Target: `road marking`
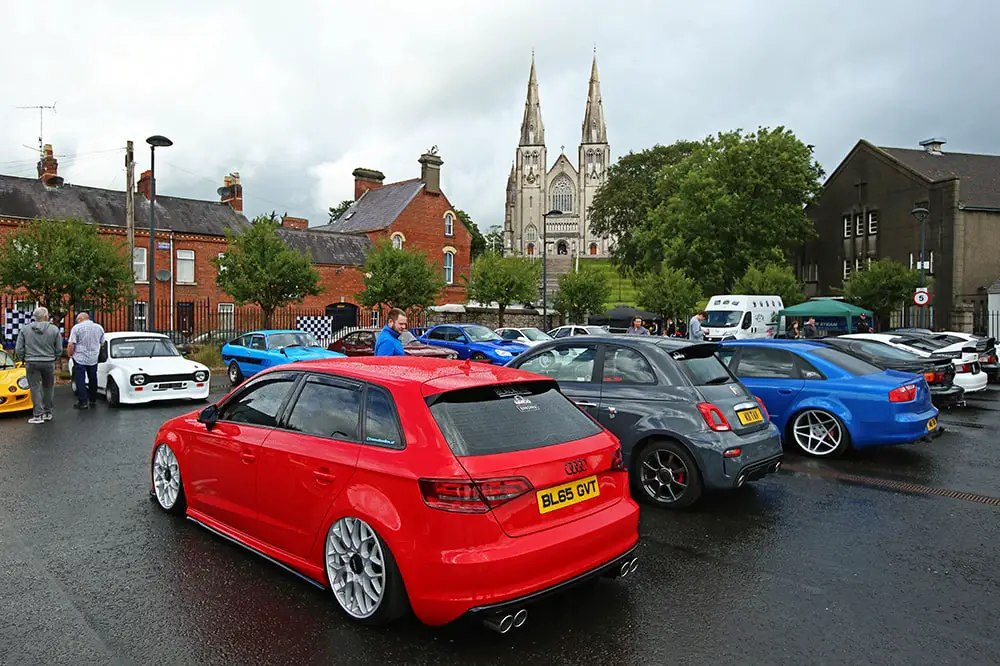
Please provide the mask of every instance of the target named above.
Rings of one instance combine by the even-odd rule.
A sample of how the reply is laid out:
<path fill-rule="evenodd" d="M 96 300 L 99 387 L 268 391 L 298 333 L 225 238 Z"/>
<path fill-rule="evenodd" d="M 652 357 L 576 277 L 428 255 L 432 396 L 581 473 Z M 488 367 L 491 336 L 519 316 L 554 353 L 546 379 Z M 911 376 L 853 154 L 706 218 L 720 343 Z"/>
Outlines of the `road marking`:
<path fill-rule="evenodd" d="M 931 487 L 913 483 L 888 479 L 851 474 L 826 469 L 783 463 L 781 470 L 787 472 L 814 475 L 824 477 L 855 484 L 883 488 L 905 493 L 919 494 L 956 499 L 994 506 L 1000 506 L 1000 497 L 995 497 L 974 493 Z"/>

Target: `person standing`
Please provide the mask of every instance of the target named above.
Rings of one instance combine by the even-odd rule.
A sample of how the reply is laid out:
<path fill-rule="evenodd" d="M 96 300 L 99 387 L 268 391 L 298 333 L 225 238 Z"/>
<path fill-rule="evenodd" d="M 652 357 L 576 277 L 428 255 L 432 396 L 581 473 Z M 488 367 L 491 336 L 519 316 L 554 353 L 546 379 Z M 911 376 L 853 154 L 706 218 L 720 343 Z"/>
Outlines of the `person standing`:
<path fill-rule="evenodd" d="M 801 333 L 799 328 L 799 324 L 798 320 L 793 320 L 792 326 L 789 330 L 789 338 L 794 339 L 801 339 Z"/>
<path fill-rule="evenodd" d="M 625 333 L 631 335 L 650 335 L 649 330 L 643 326 L 643 321 L 641 317 L 634 317 L 630 326 Z"/>
<path fill-rule="evenodd" d="M 818 329 L 817 329 L 815 317 L 810 317 L 805 325 L 804 324 L 803 331 L 805 339 L 810 339 L 819 337 Z"/>
<path fill-rule="evenodd" d="M 74 409 L 86 409 L 96 405 L 97 393 L 97 369 L 100 349 L 105 339 L 105 332 L 102 326 L 92 321 L 87 312 L 81 312 L 76 319 L 76 324 L 70 332 L 67 354 L 73 361 L 73 379 L 77 400 Z"/>
<path fill-rule="evenodd" d="M 677 332 L 676 327 L 672 318 L 667 318 L 663 331 L 663 335 L 667 337 L 671 337 L 675 336 Z"/>
<path fill-rule="evenodd" d="M 873 328 L 871 325 L 864 312 L 859 315 L 857 322 L 855 332 L 859 334 L 869 333 L 873 333 Z"/>
<path fill-rule="evenodd" d="M 704 339 L 704 335 L 702 327 L 702 323 L 707 316 L 705 312 L 700 312 L 691 318 L 688 327 L 688 339 L 695 341 L 701 341 Z"/>
<path fill-rule="evenodd" d="M 33 416 L 27 421 L 32 424 L 38 424 L 52 420 L 55 368 L 55 361 L 63 354 L 62 339 L 58 328 L 49 322 L 49 311 L 44 306 L 34 309 L 33 316 L 34 321 L 22 330 L 18 336 L 15 347 L 15 358 L 25 362 L 33 405 Z"/>
<path fill-rule="evenodd" d="M 400 339 L 401 334 L 407 329 L 407 316 L 400 310 L 395 308 L 389 311 L 387 318 L 387 323 L 377 337 L 374 352 L 374 356 L 405 356 L 405 352 Z"/>

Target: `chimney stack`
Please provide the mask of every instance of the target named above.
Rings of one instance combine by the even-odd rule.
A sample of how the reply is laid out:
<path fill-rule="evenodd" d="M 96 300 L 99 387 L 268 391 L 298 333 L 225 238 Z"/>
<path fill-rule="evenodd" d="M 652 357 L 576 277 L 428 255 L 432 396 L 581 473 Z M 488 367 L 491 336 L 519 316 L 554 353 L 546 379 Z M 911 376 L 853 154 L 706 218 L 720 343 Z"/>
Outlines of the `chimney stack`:
<path fill-rule="evenodd" d="M 309 225 L 308 219 L 288 216 L 287 214 L 282 217 L 282 227 L 287 228 L 301 230 L 307 229 Z"/>
<path fill-rule="evenodd" d="M 937 155 L 943 154 L 942 147 L 946 142 L 946 139 L 942 138 L 930 138 L 919 143 L 928 154 Z"/>
<path fill-rule="evenodd" d="M 149 170 L 144 170 L 141 174 L 136 186 L 136 191 L 143 195 L 149 201 L 151 197 L 151 192 L 152 172 Z"/>
<path fill-rule="evenodd" d="M 351 173 L 355 178 L 355 185 L 354 200 L 357 201 L 366 191 L 382 187 L 385 176 L 382 172 L 375 170 L 363 168 L 357 168 Z"/>
<path fill-rule="evenodd" d="M 45 144 L 43 148 L 43 153 L 37 165 L 38 178 L 47 185 L 57 185 L 61 183 L 57 173 L 58 167 L 58 161 L 54 157 L 52 144 Z"/>
<path fill-rule="evenodd" d="M 220 188 L 217 191 L 221 198 L 221 202 L 230 206 L 236 213 L 243 213 L 243 200 L 242 187 L 240 183 L 240 177 L 238 172 L 232 172 L 224 177 L 224 185 Z"/>
<path fill-rule="evenodd" d="M 425 186 L 425 191 L 429 193 L 440 194 L 440 168 L 444 161 L 437 155 L 436 146 L 427 152 L 423 154 L 418 161 L 421 165 L 421 180 Z"/>

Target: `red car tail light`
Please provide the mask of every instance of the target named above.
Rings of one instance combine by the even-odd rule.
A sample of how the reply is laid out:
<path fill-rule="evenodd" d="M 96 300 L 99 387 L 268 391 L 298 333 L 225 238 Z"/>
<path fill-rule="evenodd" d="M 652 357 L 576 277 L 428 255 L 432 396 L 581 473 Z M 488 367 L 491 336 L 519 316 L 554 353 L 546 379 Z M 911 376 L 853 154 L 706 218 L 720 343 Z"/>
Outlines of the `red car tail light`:
<path fill-rule="evenodd" d="M 477 480 L 433 479 L 422 479 L 418 482 L 426 504 L 431 508 L 460 513 L 485 513 L 530 491 L 532 487 L 529 481 L 521 476 L 505 478 Z"/>
<path fill-rule="evenodd" d="M 702 415 L 710 429 L 717 432 L 723 432 L 730 431 L 731 428 L 725 416 L 719 408 L 710 403 L 700 403 L 696 406 Z"/>
<path fill-rule="evenodd" d="M 909 402 L 915 400 L 916 396 L 916 385 L 910 384 L 892 390 L 889 394 L 889 401 L 895 403 Z"/>
<path fill-rule="evenodd" d="M 968 363 L 964 363 L 956 367 L 956 373 L 972 373 L 972 365 Z"/>
<path fill-rule="evenodd" d="M 946 373 L 942 371 L 936 372 L 927 372 L 923 373 L 924 378 L 928 384 L 937 383 L 944 383 L 946 380 Z"/>
<path fill-rule="evenodd" d="M 613 454 L 611 464 L 611 471 L 624 471 L 625 469 L 623 459 L 623 455 L 622 448 L 619 446 Z"/>
<path fill-rule="evenodd" d="M 995 355 L 987 353 L 980 356 L 980 363 L 988 363 L 992 364 L 997 362 L 997 358 Z"/>
<path fill-rule="evenodd" d="M 742 449 L 739 447 L 727 450 L 723 454 L 724 457 L 727 458 L 739 457 L 742 453 Z"/>
<path fill-rule="evenodd" d="M 763 413 L 765 421 L 769 420 L 769 414 L 763 402 L 759 397 L 755 396 L 755 398 L 759 405 Z"/>

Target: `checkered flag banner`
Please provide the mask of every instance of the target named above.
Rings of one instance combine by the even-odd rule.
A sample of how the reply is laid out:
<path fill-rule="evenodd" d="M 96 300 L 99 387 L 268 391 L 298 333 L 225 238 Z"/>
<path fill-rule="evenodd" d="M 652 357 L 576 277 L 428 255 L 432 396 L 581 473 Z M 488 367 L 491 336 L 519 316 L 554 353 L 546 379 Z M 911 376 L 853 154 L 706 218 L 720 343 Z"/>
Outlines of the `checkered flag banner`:
<path fill-rule="evenodd" d="M 15 344 L 21 329 L 25 327 L 33 321 L 33 316 L 31 312 L 15 310 L 10 310 L 5 313 L 3 331 L 3 339 L 6 344 L 11 345 Z M 59 327 L 60 334 L 64 336 L 64 327 Z"/>
<path fill-rule="evenodd" d="M 332 332 L 333 318 L 329 316 L 296 316 L 296 329 L 310 333 L 321 342 L 328 340 L 332 337 Z"/>

